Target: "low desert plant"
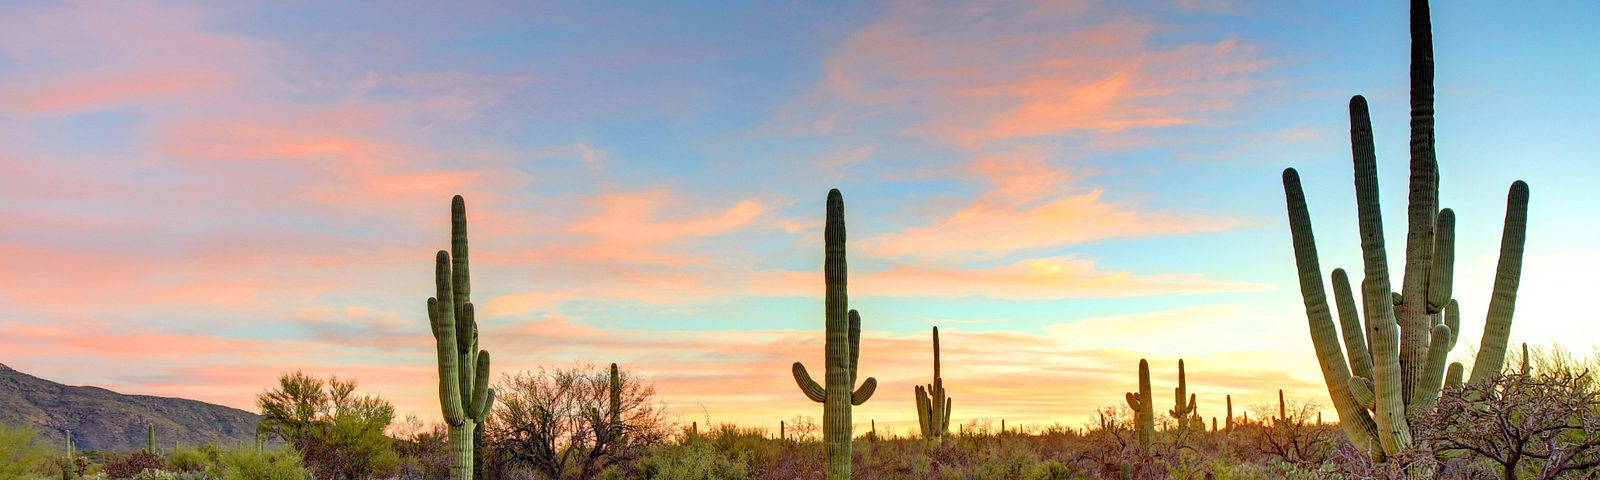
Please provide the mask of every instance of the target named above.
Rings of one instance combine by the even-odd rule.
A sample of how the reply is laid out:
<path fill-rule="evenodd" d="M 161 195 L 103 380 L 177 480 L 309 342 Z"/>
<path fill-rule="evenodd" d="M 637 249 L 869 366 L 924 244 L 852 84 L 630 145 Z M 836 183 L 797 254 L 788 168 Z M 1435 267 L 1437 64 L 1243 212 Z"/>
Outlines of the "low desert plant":
<path fill-rule="evenodd" d="M 0 480 L 20 480 L 33 478 L 48 471 L 55 457 L 54 450 L 37 437 L 37 433 L 31 425 L 24 424 L 16 425 L 0 421 Z"/>

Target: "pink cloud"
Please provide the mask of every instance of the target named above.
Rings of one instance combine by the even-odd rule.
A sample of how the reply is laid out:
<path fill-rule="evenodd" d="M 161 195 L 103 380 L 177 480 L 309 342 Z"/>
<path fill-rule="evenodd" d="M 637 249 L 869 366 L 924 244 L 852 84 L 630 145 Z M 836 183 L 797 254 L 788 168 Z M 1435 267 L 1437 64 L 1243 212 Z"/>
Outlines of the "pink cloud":
<path fill-rule="evenodd" d="M 128 73 L 119 75 L 100 75 L 64 85 L 51 85 L 27 92 L 8 93 L 5 103 L 16 109 L 30 113 L 58 113 L 87 110 L 153 97 L 182 93 L 190 93 L 216 87 L 221 76 L 219 72 L 202 70 L 169 72 L 165 71 Z"/>

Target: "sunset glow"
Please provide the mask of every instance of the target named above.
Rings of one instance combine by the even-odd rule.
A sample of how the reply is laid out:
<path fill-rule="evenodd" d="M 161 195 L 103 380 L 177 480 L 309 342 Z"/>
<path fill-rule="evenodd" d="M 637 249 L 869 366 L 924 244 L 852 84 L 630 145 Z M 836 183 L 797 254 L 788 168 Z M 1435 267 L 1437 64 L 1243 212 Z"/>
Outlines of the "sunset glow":
<path fill-rule="evenodd" d="M 853 415 L 903 433 L 917 428 L 912 389 L 931 378 L 930 327 L 941 327 L 944 383 L 955 402 L 952 424 L 977 419 L 1082 426 L 1094 408 L 1121 404 L 1146 357 L 1158 392 L 1170 392 L 1181 357 L 1202 416 L 1219 416 L 1224 394 L 1245 406 L 1287 394 L 1328 404 L 1296 279 L 1279 172 L 1293 165 L 1303 178 L 1325 270 L 1361 271 L 1345 103 L 1354 94 L 1371 100 L 1388 236 L 1405 238 L 1408 40 L 1403 2 L 1312 5 L 1265 1 L 984 1 L 949 4 L 888 0 L 882 2 L 555 4 L 534 3 L 18 2 L 0 14 L 0 283 L 0 364 L 54 381 L 136 394 L 184 397 L 254 411 L 253 397 L 289 371 L 355 379 L 405 413 L 439 419 L 434 345 L 423 306 L 433 291 L 434 252 L 449 247 L 449 199 L 464 196 L 471 239 L 473 301 L 495 374 L 612 361 L 653 383 L 675 419 L 765 426 L 822 411 L 795 387 L 789 364 L 820 365 L 823 354 L 822 228 L 827 190 L 840 188 L 846 205 L 851 305 L 862 314 L 861 373 L 879 380 L 877 396 Z M 1523 5 L 1473 1 L 1435 6 L 1441 198 L 1458 215 L 1455 293 L 1463 312 L 1460 359 L 1480 341 L 1509 188 L 1516 179 L 1532 185 L 1528 243 L 1511 342 L 1559 343 L 1585 355 L 1600 343 L 1600 318 L 1571 304 L 1600 289 L 1600 122 L 1598 2 L 1568 1 Z M 1403 265 L 1402 241 L 1389 241 L 1390 265 Z"/>

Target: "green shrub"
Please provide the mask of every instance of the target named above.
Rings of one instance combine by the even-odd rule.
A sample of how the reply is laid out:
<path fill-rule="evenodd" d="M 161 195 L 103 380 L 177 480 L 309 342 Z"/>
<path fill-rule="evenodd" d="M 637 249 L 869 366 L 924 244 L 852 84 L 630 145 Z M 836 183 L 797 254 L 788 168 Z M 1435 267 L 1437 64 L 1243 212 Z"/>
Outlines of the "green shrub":
<path fill-rule="evenodd" d="M 663 445 L 649 451 L 640 461 L 644 478 L 658 480 L 742 480 L 750 477 L 747 461 L 748 453 L 740 452 L 730 455 L 725 455 L 703 442 L 693 442 L 686 445 Z"/>
<path fill-rule="evenodd" d="M 200 472 L 215 463 L 214 459 L 217 451 L 215 447 L 208 445 L 201 448 L 178 448 L 168 454 L 165 460 L 165 470 L 180 472 Z"/>
<path fill-rule="evenodd" d="M 42 442 L 31 425 L 16 425 L 0 422 L 0 480 L 18 480 L 31 479 L 36 476 L 48 473 L 55 457 L 54 450 Z"/>
<path fill-rule="evenodd" d="M 302 480 L 308 476 L 309 470 L 304 466 L 300 455 L 292 448 L 287 446 L 281 450 L 259 450 L 254 446 L 238 446 L 225 450 L 219 450 L 213 469 L 206 471 L 214 478 L 221 480 Z"/>

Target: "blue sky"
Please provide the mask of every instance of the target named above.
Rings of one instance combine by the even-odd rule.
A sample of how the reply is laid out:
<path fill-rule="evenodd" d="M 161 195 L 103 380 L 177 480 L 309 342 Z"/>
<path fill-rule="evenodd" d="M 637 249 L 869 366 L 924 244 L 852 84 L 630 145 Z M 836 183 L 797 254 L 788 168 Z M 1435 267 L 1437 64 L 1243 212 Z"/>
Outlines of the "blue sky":
<path fill-rule="evenodd" d="M 287 370 L 354 378 L 404 411 L 437 418 L 425 312 L 433 252 L 448 243 L 448 198 L 466 196 L 474 256 L 474 298 L 498 372 L 615 361 L 657 383 L 663 401 L 723 421 L 762 425 L 818 412 L 791 384 L 787 364 L 821 360 L 821 221 L 827 189 L 843 190 L 848 214 L 853 306 L 865 319 L 861 374 L 879 378 L 880 393 L 857 417 L 913 426 L 911 386 L 929 377 L 928 328 L 940 325 L 955 418 L 1076 424 L 1133 388 L 1138 358 L 1150 358 L 1161 389 L 1181 356 L 1205 413 L 1226 394 L 1249 404 L 1279 390 L 1323 400 L 1295 280 L 1279 173 L 1291 165 L 1304 177 L 1324 267 L 1359 268 L 1345 103 L 1356 93 L 1371 101 L 1390 239 L 1402 238 L 1406 165 L 1408 32 L 1404 1 L 1316 5 L 1217 0 L 1168 2 L 895 2 L 668 4 L 392 3 L 14 2 L 0 18 L 0 211 L 10 228 L 0 233 L 0 293 L 12 307 L 0 316 L 0 363 L 57 381 L 205 400 L 253 410 L 251 398 Z M 1583 353 L 1600 337 L 1589 313 L 1566 306 L 1596 289 L 1600 154 L 1596 141 L 1597 5 L 1572 0 L 1527 7 L 1464 1 L 1434 7 L 1441 201 L 1458 213 L 1457 293 L 1468 347 L 1480 336 L 1510 182 L 1532 185 L 1527 258 L 1512 341 L 1561 342 Z"/>

